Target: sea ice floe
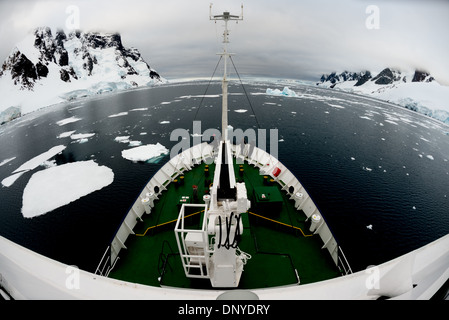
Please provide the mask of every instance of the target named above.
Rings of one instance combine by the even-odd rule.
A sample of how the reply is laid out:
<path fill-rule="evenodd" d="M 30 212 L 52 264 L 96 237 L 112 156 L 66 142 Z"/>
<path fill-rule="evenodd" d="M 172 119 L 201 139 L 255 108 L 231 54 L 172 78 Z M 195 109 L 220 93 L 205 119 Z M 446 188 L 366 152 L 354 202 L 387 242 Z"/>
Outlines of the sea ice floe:
<path fill-rule="evenodd" d="M 129 145 L 130 147 L 134 147 L 142 145 L 142 142 L 140 141 L 129 141 Z"/>
<path fill-rule="evenodd" d="M 49 168 L 35 173 L 30 179 L 24 190 L 23 197 L 22 213 L 24 217 L 30 218 L 44 214 L 74 201 L 82 197 L 107 186 L 113 182 L 114 174 L 112 170 L 105 166 L 100 166 L 92 160 L 64 164 Z"/>
<path fill-rule="evenodd" d="M 123 158 L 134 162 L 141 161 L 148 161 L 159 156 L 168 154 L 169 150 L 159 143 L 155 144 L 150 144 L 137 147 L 131 149 L 123 150 L 121 153 Z"/>
<path fill-rule="evenodd" d="M 344 108 L 346 107 L 338 105 L 334 104 L 329 104 L 328 102 L 328 105 L 334 108 L 346 109 Z"/>
<path fill-rule="evenodd" d="M 199 98 L 217 98 L 221 96 L 218 94 L 214 95 L 191 95 L 181 96 L 178 98 L 182 99 Z"/>
<path fill-rule="evenodd" d="M 77 131 L 75 130 L 73 131 L 69 131 L 62 133 L 61 134 L 56 137 L 58 138 L 64 138 L 69 137 Z"/>
<path fill-rule="evenodd" d="M 121 113 L 114 114 L 107 116 L 110 118 L 123 116 L 128 115 L 128 112 L 119 112 Z"/>
<path fill-rule="evenodd" d="M 76 116 L 72 116 L 72 117 L 61 120 L 55 123 L 58 124 L 60 126 L 67 125 L 65 124 L 76 122 L 82 120 L 81 118 L 77 118 Z"/>
<path fill-rule="evenodd" d="M 72 140 L 86 139 L 91 137 L 95 135 L 95 133 L 83 133 L 85 134 L 79 133 L 81 134 L 73 134 L 70 136 Z"/>
<path fill-rule="evenodd" d="M 6 159 L 1 162 L 0 163 L 0 167 L 15 159 L 17 157 L 14 157 Z"/>
<path fill-rule="evenodd" d="M 1 183 L 3 187 L 9 187 L 22 175 L 28 171 L 21 171 L 23 172 L 16 173 L 3 179 Z"/>
<path fill-rule="evenodd" d="M 63 145 L 58 145 L 43 153 L 31 159 L 20 166 L 20 167 L 13 171 L 13 173 L 16 173 L 22 171 L 26 171 L 35 169 L 37 167 L 45 161 L 51 158 L 61 152 L 67 147 Z"/>
<path fill-rule="evenodd" d="M 6 187 L 10 187 L 22 174 L 26 172 L 34 169 L 56 155 L 64 150 L 67 146 L 61 145 L 54 147 L 47 151 L 31 159 L 24 163 L 18 168 L 12 172 L 12 175 L 2 180 L 2 185 Z"/>
<path fill-rule="evenodd" d="M 114 141 L 121 143 L 127 143 L 131 140 L 129 140 L 130 136 L 119 136 L 115 137 Z"/>

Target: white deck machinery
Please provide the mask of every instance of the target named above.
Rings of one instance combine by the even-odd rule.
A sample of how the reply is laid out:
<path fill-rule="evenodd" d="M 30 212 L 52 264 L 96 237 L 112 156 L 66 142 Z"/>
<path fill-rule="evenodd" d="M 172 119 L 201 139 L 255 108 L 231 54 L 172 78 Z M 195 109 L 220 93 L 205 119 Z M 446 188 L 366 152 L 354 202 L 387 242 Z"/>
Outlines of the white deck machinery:
<path fill-rule="evenodd" d="M 212 286 L 224 288 L 238 287 L 244 264 L 251 256 L 239 250 L 238 245 L 239 236 L 243 233 L 243 225 L 240 215 L 250 209 L 250 201 L 248 200 L 246 187 L 244 183 L 236 183 L 230 143 L 227 132 L 228 124 L 227 116 L 228 104 L 228 97 L 227 60 L 231 54 L 227 52 L 228 37 L 229 33 L 228 22 L 232 20 L 243 20 L 243 5 L 242 13 L 239 17 L 224 11 L 222 15 L 210 15 L 210 20 L 224 20 L 223 47 L 223 52 L 218 54 L 224 58 L 224 74 L 222 82 L 222 135 L 215 158 L 215 170 L 213 183 L 210 194 L 203 197 L 205 204 L 182 204 L 175 229 L 176 238 L 186 276 L 192 278 L 206 278 L 210 279 Z M 184 222 L 187 207 L 195 207 L 204 210 L 201 228 L 196 230 L 187 228 Z"/>

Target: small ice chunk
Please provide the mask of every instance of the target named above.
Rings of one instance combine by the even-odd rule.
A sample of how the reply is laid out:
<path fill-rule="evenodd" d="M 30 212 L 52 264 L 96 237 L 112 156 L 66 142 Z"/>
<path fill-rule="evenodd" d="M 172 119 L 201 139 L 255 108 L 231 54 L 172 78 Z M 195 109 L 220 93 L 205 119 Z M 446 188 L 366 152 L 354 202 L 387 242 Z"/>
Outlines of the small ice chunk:
<path fill-rule="evenodd" d="M 129 140 L 130 136 L 119 136 L 115 137 L 114 141 L 121 143 L 127 143 L 131 140 Z"/>
<path fill-rule="evenodd" d="M 372 230 L 373 226 L 372 224 L 368 225 L 365 227 L 370 230 Z"/>
<path fill-rule="evenodd" d="M 159 122 L 159 124 L 168 124 L 171 122 L 169 121 L 163 121 Z"/>
<path fill-rule="evenodd" d="M 243 109 L 236 109 L 238 110 L 234 110 L 234 112 L 239 113 L 244 113 L 248 111 L 249 110 Z"/>
<path fill-rule="evenodd" d="M 73 134 L 70 136 L 72 140 L 76 140 L 85 139 L 89 138 L 95 135 L 95 133 L 87 133 L 83 134 L 79 133 L 80 134 Z"/>
<path fill-rule="evenodd" d="M 140 141 L 129 141 L 129 146 L 132 147 L 138 146 L 142 145 L 142 142 Z"/>
<path fill-rule="evenodd" d="M 76 116 L 72 116 L 72 117 L 61 120 L 55 123 L 58 124 L 60 126 L 67 125 L 65 124 L 76 122 L 81 120 L 81 118 L 77 118 Z"/>
<path fill-rule="evenodd" d="M 427 155 L 426 157 L 431 160 L 434 160 L 434 157 L 431 155 Z"/>
<path fill-rule="evenodd" d="M 6 159 L 1 162 L 0 163 L 0 167 L 15 159 L 17 157 L 14 157 Z"/>
<path fill-rule="evenodd" d="M 353 157 L 351 157 L 351 160 L 354 161 L 356 159 Z"/>

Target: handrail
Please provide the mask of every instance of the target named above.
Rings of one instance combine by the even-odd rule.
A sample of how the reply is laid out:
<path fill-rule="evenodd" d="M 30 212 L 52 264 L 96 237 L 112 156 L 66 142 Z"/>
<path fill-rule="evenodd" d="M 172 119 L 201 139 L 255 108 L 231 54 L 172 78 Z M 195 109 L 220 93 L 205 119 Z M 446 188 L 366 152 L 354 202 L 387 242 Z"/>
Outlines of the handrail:
<path fill-rule="evenodd" d="M 342 254 L 341 255 L 343 259 L 340 259 L 340 254 L 338 254 L 338 258 L 340 262 L 342 267 L 343 267 L 345 274 L 345 275 L 353 273 L 352 269 L 350 266 L 349 262 L 348 262 L 346 257 L 341 247 L 339 245 L 338 247 L 338 252 Z"/>

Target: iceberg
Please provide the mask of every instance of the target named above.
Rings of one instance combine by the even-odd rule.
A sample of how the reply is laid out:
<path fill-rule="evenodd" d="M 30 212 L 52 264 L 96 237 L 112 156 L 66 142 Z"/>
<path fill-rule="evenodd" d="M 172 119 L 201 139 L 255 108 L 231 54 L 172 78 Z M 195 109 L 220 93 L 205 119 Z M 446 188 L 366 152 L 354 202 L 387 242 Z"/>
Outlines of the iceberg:
<path fill-rule="evenodd" d="M 266 94 L 269 95 L 281 96 L 294 97 L 298 97 L 298 95 L 292 90 L 287 87 L 283 87 L 285 88 L 281 91 L 279 89 L 275 89 L 267 88 L 266 90 Z"/>
<path fill-rule="evenodd" d="M 53 167 L 35 173 L 30 179 L 24 190 L 23 197 L 22 213 L 25 218 L 30 218 L 42 215 L 74 201 L 82 197 L 107 186 L 113 182 L 114 174 L 112 170 L 105 166 L 100 166 L 92 160 L 69 163 Z"/>

